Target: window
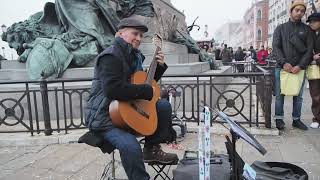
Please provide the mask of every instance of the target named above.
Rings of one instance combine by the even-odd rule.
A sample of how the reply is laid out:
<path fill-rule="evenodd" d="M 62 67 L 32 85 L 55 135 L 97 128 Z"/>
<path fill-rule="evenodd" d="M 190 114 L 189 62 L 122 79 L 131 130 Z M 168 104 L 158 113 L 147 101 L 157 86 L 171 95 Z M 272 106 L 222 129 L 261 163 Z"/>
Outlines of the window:
<path fill-rule="evenodd" d="M 257 33 L 257 40 L 260 41 L 262 40 L 262 33 L 260 29 L 259 29 Z"/>
<path fill-rule="evenodd" d="M 260 21 L 261 21 L 262 17 L 262 13 L 261 10 L 258 10 L 257 15 L 257 20 Z"/>

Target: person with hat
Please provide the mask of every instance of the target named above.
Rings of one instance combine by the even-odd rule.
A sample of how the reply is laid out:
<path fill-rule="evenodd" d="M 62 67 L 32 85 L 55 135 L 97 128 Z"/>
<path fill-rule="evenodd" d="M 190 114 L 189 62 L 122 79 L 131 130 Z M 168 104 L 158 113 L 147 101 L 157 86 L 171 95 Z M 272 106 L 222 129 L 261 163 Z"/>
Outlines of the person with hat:
<path fill-rule="evenodd" d="M 168 132 L 173 129 L 170 125 L 172 116 L 172 112 L 170 103 L 164 99 L 158 100 L 156 105 L 158 117 L 158 128 L 154 134 L 145 138 L 145 144 L 142 152 L 140 145 L 134 134 L 113 126 L 109 113 L 109 106 L 112 100 L 116 100 L 127 101 L 140 99 L 147 100 L 151 100 L 153 96 L 153 87 L 147 84 L 130 84 L 130 76 L 137 71 L 141 71 L 143 62 L 145 58 L 138 49 L 144 34 L 148 30 L 147 25 L 132 17 L 122 19 L 118 25 L 118 30 L 113 44 L 97 56 L 94 72 L 94 79 L 92 82 L 91 93 L 89 97 L 86 109 L 86 124 L 91 132 L 98 132 L 102 135 L 104 140 L 112 144 L 115 148 L 119 150 L 122 163 L 129 180 L 146 180 L 151 178 L 145 169 L 144 162 L 157 161 L 164 163 L 174 162 L 178 159 L 177 155 L 172 153 L 167 153 L 162 150 L 159 144 L 175 137 L 173 133 Z M 158 63 L 154 79 L 159 80 L 167 68 L 164 58 L 164 54 L 160 51 L 156 56 Z"/>
<path fill-rule="evenodd" d="M 280 90 L 280 75 L 281 69 L 290 73 L 296 74 L 307 67 L 311 61 L 313 48 L 313 33 L 311 29 L 305 24 L 301 20 L 304 15 L 306 10 L 306 5 L 300 1 L 296 1 L 292 3 L 290 10 L 290 17 L 288 22 L 279 25 L 274 31 L 272 49 L 273 47 L 273 55 L 277 63 L 275 70 L 275 92 L 276 96 L 275 107 L 275 117 L 276 127 L 280 130 L 284 129 L 285 125 L 284 120 L 284 96 Z M 302 87 L 298 95 L 293 97 L 293 101 L 292 120 L 293 118 L 292 126 L 299 129 L 306 130 L 309 128 L 301 121 L 301 110 L 303 98 L 302 98 L 304 83 L 303 81 L 301 88 Z"/>
<path fill-rule="evenodd" d="M 311 128 L 319 128 L 320 126 L 320 79 L 317 79 L 313 80 L 309 80 L 309 86 L 310 94 L 312 99 L 312 103 L 311 107 L 313 115 L 313 121 L 310 125 Z M 320 34 L 319 36 L 320 28 L 320 13 L 313 13 L 308 17 L 307 21 L 312 30 L 316 32 L 314 40 L 314 50 L 313 48 L 314 53 L 313 58 L 313 62 L 317 64 L 319 67 L 320 63 Z"/>

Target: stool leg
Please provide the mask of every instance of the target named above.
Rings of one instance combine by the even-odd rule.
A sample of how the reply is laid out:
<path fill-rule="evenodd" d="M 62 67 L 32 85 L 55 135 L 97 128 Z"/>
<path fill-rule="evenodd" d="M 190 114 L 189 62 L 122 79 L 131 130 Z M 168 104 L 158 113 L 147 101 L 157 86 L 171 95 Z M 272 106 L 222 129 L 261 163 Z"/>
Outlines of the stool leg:
<path fill-rule="evenodd" d="M 161 171 L 162 173 L 162 168 L 158 165 L 155 165 L 151 166 L 157 173 L 155 177 L 154 176 L 154 180 L 158 179 L 156 178 L 160 176 L 163 180 L 167 179 L 166 178 L 162 176 Z"/>
<path fill-rule="evenodd" d="M 155 175 L 154 180 L 156 180 L 159 176 L 164 180 L 168 179 L 170 180 L 172 179 L 168 176 L 167 172 L 166 174 L 164 170 L 166 166 L 167 165 L 152 165 L 151 167 L 157 172 L 156 177 Z M 169 168 L 170 170 L 171 165 Z M 169 173 L 169 170 L 168 171 Z"/>
<path fill-rule="evenodd" d="M 115 174 L 116 166 L 115 155 L 115 151 L 113 151 L 112 154 L 112 158 L 111 160 L 105 167 L 101 177 L 100 180 L 105 180 L 106 176 L 107 177 L 109 178 L 106 180 L 116 180 Z M 108 173 L 110 169 L 111 167 L 111 176 L 112 177 L 108 176 Z"/>

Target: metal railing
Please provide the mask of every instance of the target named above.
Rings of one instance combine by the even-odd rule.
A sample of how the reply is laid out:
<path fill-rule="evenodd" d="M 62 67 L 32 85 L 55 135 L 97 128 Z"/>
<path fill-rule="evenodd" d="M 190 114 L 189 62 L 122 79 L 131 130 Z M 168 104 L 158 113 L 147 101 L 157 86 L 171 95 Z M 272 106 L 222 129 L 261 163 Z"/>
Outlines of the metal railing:
<path fill-rule="evenodd" d="M 231 62 L 224 62 L 222 63 L 226 66 L 231 66 L 232 68 L 232 72 L 235 73 L 249 73 L 254 72 L 253 69 L 254 62 L 252 61 L 233 61 Z"/>
<path fill-rule="evenodd" d="M 266 123 L 266 125 L 267 128 L 271 128 L 271 111 L 272 97 L 274 85 L 273 80 L 273 75 L 272 71 L 265 69 L 258 65 L 256 65 L 254 66 L 255 72 L 261 72 L 267 75 L 263 76 L 260 76 L 256 78 L 257 83 L 258 81 L 257 91 L 256 89 L 258 101 L 260 102 L 262 109 L 263 114 L 264 112 L 264 117 L 270 122 Z M 265 82 L 263 83 L 258 83 L 260 82 Z"/>
<path fill-rule="evenodd" d="M 47 135 L 51 135 L 53 131 L 58 132 L 64 131 L 67 134 L 69 130 L 85 128 L 84 117 L 84 108 L 86 104 L 86 100 L 90 92 L 91 82 L 91 78 L 85 79 L 61 79 L 49 80 L 43 79 L 39 81 L 10 81 L 0 82 L 0 133 L 29 132 L 32 134 L 44 132 Z M 249 73 L 233 74 L 192 75 L 168 76 L 164 76 L 160 82 L 162 89 L 172 87 L 181 92 L 181 100 L 179 108 L 177 109 L 177 115 L 181 119 L 191 122 L 199 123 L 199 119 L 201 110 L 200 106 L 203 102 L 214 108 L 224 111 L 228 115 L 235 118 L 241 123 L 247 124 L 250 126 L 259 126 L 263 125 L 269 128 L 271 125 L 271 90 L 270 73 L 262 71 Z M 212 117 L 212 123 L 217 122 L 224 122 L 217 117 Z M 244 81 L 234 82 L 233 79 L 237 77 L 243 77 Z M 264 116 L 260 118 L 259 114 L 262 109 Z"/>

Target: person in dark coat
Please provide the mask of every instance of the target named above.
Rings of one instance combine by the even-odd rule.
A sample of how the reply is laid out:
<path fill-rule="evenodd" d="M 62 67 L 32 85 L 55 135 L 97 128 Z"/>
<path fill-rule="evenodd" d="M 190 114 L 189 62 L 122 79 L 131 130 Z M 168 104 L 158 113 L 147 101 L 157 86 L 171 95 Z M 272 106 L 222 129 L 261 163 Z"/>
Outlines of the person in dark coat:
<path fill-rule="evenodd" d="M 149 180 L 150 176 L 145 169 L 144 162 L 149 162 L 158 161 L 164 163 L 168 163 L 178 160 L 177 154 L 163 152 L 159 144 L 166 141 L 170 135 L 170 127 L 172 111 L 170 103 L 164 99 L 158 100 L 156 105 L 158 118 L 158 128 L 154 134 L 145 138 L 145 144 L 142 152 L 140 145 L 134 134 L 118 128 L 113 125 L 109 113 L 109 106 L 112 100 L 128 101 L 141 99 L 142 100 L 151 100 L 153 97 L 153 87 L 147 84 L 130 84 L 130 76 L 137 71 L 141 71 L 144 57 L 138 49 L 144 34 L 148 29 L 146 25 L 134 18 L 125 18 L 120 21 L 113 45 L 107 48 L 97 56 L 91 91 L 86 109 L 86 124 L 91 131 L 98 133 L 102 136 L 105 141 L 113 145 L 120 153 L 122 164 L 129 179 L 132 180 Z M 167 68 L 167 66 L 164 61 L 164 54 L 160 51 L 156 56 L 158 63 L 155 77 L 158 81 Z"/>
<path fill-rule="evenodd" d="M 251 58 L 256 62 L 257 60 L 257 53 L 255 49 L 254 50 L 253 46 L 249 46 L 251 47 L 249 49 Z"/>
<path fill-rule="evenodd" d="M 238 48 L 235 53 L 235 56 L 234 54 L 235 61 L 244 61 L 245 54 L 244 53 L 241 47 L 238 47 Z M 237 64 L 238 73 L 239 72 L 244 72 L 244 64 Z"/>
<path fill-rule="evenodd" d="M 215 59 L 217 60 L 221 60 L 220 53 L 221 55 L 221 51 L 220 48 L 217 48 L 215 51 Z"/>
<path fill-rule="evenodd" d="M 224 44 L 224 48 L 221 52 L 221 55 L 220 55 L 223 65 L 230 65 L 231 61 L 232 63 L 232 58 L 231 53 L 227 46 L 227 44 Z"/>
<path fill-rule="evenodd" d="M 273 37 L 273 55 L 277 62 L 277 65 L 275 71 L 275 89 L 276 93 L 275 110 L 275 115 L 276 127 L 280 130 L 284 129 L 285 125 L 284 120 L 284 95 L 281 94 L 280 89 L 280 75 L 281 69 L 290 73 L 296 74 L 307 67 L 312 59 L 313 43 L 313 38 L 314 34 L 310 28 L 305 24 L 301 20 L 305 13 L 306 9 L 306 5 L 303 2 L 297 1 L 291 5 L 290 12 L 290 17 L 289 21 L 285 23 L 280 25 L 275 29 Z M 300 92 L 297 96 L 293 96 L 293 101 L 292 120 L 293 118 L 292 126 L 303 130 L 307 130 L 308 128 L 301 120 L 301 110 L 303 98 L 302 98 L 304 86 L 304 81 L 303 81 Z"/>
<path fill-rule="evenodd" d="M 319 128 L 320 126 L 320 79 L 317 79 L 313 80 L 309 80 L 309 86 L 310 94 L 312 99 L 312 103 L 311 107 L 313 115 L 313 121 L 310 125 L 311 128 Z M 313 58 L 313 62 L 311 62 L 320 66 L 320 34 L 319 36 L 320 28 L 320 13 L 313 13 L 313 14 L 309 16 L 307 22 L 309 22 L 309 26 L 316 32 L 314 40 L 314 48 L 313 52 L 314 52 Z"/>

